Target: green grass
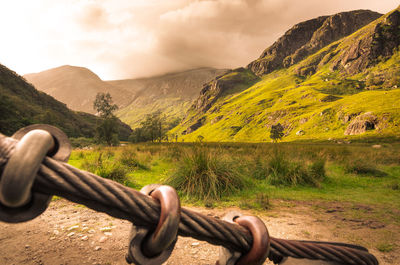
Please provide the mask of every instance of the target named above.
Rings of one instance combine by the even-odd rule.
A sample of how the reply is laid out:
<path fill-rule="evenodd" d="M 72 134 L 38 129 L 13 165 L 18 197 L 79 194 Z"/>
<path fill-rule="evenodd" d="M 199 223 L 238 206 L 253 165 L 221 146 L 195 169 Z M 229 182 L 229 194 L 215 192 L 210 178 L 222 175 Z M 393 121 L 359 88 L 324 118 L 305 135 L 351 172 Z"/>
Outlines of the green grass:
<path fill-rule="evenodd" d="M 267 168 L 272 157 L 275 146 L 271 144 L 230 143 L 220 144 L 202 144 L 204 149 L 202 154 L 195 154 L 192 148 L 198 148 L 198 144 L 165 143 L 159 144 L 148 143 L 102 149 L 86 150 L 74 150 L 69 163 L 79 168 L 85 168 L 85 160 L 95 161 L 101 152 L 104 164 L 110 163 L 119 164 L 126 168 L 126 175 L 123 183 L 134 188 L 139 188 L 152 183 L 166 183 L 171 180 L 184 179 L 189 176 L 194 182 L 199 175 L 218 181 L 227 176 L 242 176 L 248 184 L 239 186 L 226 192 L 217 193 L 213 191 L 209 194 L 217 194 L 218 201 L 216 206 L 238 206 L 261 209 L 266 204 L 275 200 L 300 201 L 317 201 L 366 204 L 373 205 L 387 209 L 400 209 L 400 157 L 398 156 L 399 144 L 388 144 L 379 149 L 372 148 L 370 144 L 357 143 L 344 146 L 343 145 L 306 143 L 297 144 L 282 143 L 278 145 L 279 150 L 284 154 L 284 159 L 293 163 L 303 164 L 308 173 L 318 172 L 318 185 L 297 182 L 289 185 L 272 185 L 268 178 L 272 172 Z M 368 162 L 369 167 L 384 173 L 384 175 L 346 173 L 346 166 L 361 159 Z M 200 184 L 196 187 L 201 193 L 195 194 L 181 189 L 182 200 L 194 203 L 216 205 L 207 198 L 208 190 L 202 191 Z M 123 165 L 120 160 L 124 152 L 133 152 L 146 167 L 140 167 Z M 263 203 L 261 198 L 257 199 L 259 193 L 268 198 L 268 203 Z M 325 160 L 327 164 L 318 164 L 321 158 Z M 92 171 L 98 170 L 94 167 Z M 222 191 L 227 188 L 223 186 Z"/>

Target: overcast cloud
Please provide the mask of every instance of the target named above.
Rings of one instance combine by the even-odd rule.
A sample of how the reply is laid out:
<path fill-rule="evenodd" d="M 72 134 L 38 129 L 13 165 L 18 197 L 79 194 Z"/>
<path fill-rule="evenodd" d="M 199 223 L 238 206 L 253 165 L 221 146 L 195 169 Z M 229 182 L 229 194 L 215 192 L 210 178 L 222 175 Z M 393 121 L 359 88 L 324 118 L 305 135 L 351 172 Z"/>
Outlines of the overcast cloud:
<path fill-rule="evenodd" d="M 16 0 L 3 3 L 0 10 L 0 32 L 2 36 L 0 44 L 0 63 L 22 74 L 36 72 L 66 64 L 86 67 L 97 73 L 103 80 L 147 76 L 205 66 L 224 68 L 232 68 L 246 65 L 260 55 L 263 50 L 296 23 L 319 16 L 357 9 L 368 9 L 385 13 L 397 7 L 399 1 L 393 0 L 302 0 L 139 0 L 34 0 Z"/>

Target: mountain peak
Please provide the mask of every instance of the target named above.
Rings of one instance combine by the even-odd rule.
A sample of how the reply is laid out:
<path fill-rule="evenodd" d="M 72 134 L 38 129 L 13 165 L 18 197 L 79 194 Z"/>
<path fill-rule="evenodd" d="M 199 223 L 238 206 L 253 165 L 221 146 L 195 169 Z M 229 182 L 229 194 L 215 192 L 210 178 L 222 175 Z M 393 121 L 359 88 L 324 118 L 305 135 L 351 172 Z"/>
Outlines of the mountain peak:
<path fill-rule="evenodd" d="M 271 46 L 264 51 L 259 58 L 248 65 L 248 68 L 258 75 L 266 74 L 283 67 L 288 67 L 295 64 L 324 47 L 335 41 L 347 36 L 380 17 L 382 14 L 368 10 L 356 10 L 354 11 L 344 12 L 328 16 L 323 16 L 297 24 L 290 29 Z"/>

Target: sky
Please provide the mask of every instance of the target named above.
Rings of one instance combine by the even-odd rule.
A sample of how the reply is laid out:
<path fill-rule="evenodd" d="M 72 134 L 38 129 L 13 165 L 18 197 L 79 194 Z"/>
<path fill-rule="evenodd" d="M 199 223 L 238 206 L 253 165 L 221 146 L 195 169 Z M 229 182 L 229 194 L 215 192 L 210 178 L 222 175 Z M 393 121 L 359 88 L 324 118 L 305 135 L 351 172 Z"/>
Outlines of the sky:
<path fill-rule="evenodd" d="M 358 9 L 368 9 L 382 13 L 386 13 L 400 5 L 397 0 L 228 0 L 37 0 L 2 0 L 0 8 L 0 63 L 22 75 L 41 71 L 63 65 L 86 66 L 104 80 L 108 80 L 143 77 L 201 67 L 234 68 L 246 65 L 257 57 L 292 26 L 302 21 L 320 16 Z"/>

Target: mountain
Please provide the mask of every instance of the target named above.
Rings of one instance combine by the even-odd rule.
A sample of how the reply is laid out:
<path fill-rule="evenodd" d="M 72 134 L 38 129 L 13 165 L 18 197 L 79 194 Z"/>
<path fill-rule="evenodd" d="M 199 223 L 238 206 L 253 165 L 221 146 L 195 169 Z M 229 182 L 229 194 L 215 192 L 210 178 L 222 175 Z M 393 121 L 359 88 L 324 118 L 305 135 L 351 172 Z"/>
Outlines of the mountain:
<path fill-rule="evenodd" d="M 124 106 L 128 104 L 130 100 L 130 93 L 118 87 L 113 87 L 109 84 L 103 81 L 94 73 L 86 68 L 66 65 L 37 73 L 24 75 L 24 78 L 38 89 L 52 96 L 58 100 L 65 103 L 70 109 L 95 114 L 93 103 L 97 93 L 110 93 L 115 103 L 116 103 L 120 106 Z"/>
<path fill-rule="evenodd" d="M 116 87 L 130 92 L 132 95 L 130 104 L 122 108 L 117 112 L 117 116 L 122 120 L 133 127 L 137 127 L 147 114 L 157 111 L 160 111 L 167 116 L 168 120 L 181 119 L 184 115 L 194 99 L 198 96 L 203 84 L 226 72 L 224 69 L 203 68 L 184 71 L 146 78 L 123 80 L 107 81 L 112 87 Z"/>
<path fill-rule="evenodd" d="M 297 24 L 263 52 L 259 59 L 252 62 L 245 68 L 235 69 L 205 84 L 199 96 L 192 105 L 183 121 L 169 133 L 178 134 L 184 141 L 195 141 L 200 134 L 207 141 L 264 141 L 269 139 L 269 132 L 272 125 L 281 123 L 285 130 L 285 140 L 308 140 L 336 138 L 352 139 L 382 137 L 400 138 L 400 108 L 398 104 L 400 97 L 400 8 L 383 16 L 372 11 L 360 10 L 342 13 L 331 16 L 321 17 Z"/>
<path fill-rule="evenodd" d="M 266 74 L 283 67 L 288 67 L 295 64 L 329 44 L 351 34 L 362 27 L 379 18 L 382 14 L 367 10 L 357 10 L 355 11 L 339 13 L 331 16 L 323 16 L 297 24 L 288 31 L 271 46 L 264 51 L 258 59 L 250 63 L 248 66 L 255 74 L 260 75 Z"/>
<path fill-rule="evenodd" d="M 56 126 L 63 130 L 69 137 L 93 137 L 95 133 L 95 128 L 99 118 L 93 115 L 87 113 L 71 111 L 66 105 L 56 100 L 52 97 L 44 93 L 37 90 L 23 78 L 3 65 L 0 65 L 0 131 L 2 134 L 11 135 L 20 128 L 35 123 L 44 123 Z M 119 121 L 119 133 L 120 139 L 127 140 L 132 130 L 129 126 Z"/>
<path fill-rule="evenodd" d="M 91 113 L 95 113 L 93 106 L 93 102 L 97 93 L 110 93 L 114 101 L 119 107 L 117 115 L 122 121 L 127 123 L 133 127 L 137 127 L 146 115 L 156 111 L 160 111 L 164 113 L 170 121 L 179 118 L 183 118 L 184 114 L 200 91 L 204 83 L 209 81 L 227 70 L 210 68 L 202 68 L 167 74 L 146 78 L 106 81 L 101 80 L 97 75 L 86 68 L 73 66 L 62 66 L 37 73 L 23 76 L 38 89 L 52 96 L 58 100 L 65 103 L 70 109 Z"/>

